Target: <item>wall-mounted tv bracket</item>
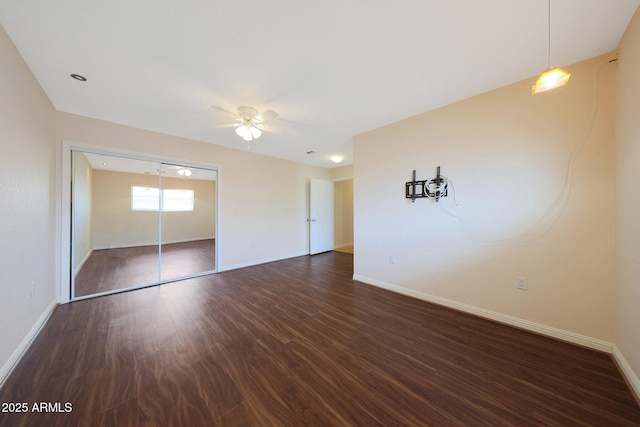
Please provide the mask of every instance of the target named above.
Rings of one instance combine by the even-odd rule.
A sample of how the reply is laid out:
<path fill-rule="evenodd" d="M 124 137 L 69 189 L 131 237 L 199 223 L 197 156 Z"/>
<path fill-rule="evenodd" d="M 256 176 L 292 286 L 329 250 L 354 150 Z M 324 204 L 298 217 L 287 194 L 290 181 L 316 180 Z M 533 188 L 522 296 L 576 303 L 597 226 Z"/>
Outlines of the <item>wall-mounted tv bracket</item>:
<path fill-rule="evenodd" d="M 445 197 L 448 195 L 447 180 L 440 173 L 440 166 L 438 166 L 435 179 L 416 181 L 416 170 L 413 170 L 413 180 L 409 182 L 406 182 L 405 189 L 405 197 L 411 199 L 413 204 L 416 198 L 427 198 L 434 199 L 437 203 L 441 197 Z"/>

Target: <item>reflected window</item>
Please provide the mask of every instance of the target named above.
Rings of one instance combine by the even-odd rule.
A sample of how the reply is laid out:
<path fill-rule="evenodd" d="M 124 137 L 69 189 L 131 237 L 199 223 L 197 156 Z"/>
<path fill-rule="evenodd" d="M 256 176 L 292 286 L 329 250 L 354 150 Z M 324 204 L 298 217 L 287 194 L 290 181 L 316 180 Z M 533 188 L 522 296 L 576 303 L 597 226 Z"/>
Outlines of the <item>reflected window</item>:
<path fill-rule="evenodd" d="M 157 188 L 133 186 L 131 188 L 131 209 L 134 211 L 159 211 L 159 189 Z"/>
<path fill-rule="evenodd" d="M 162 192 L 162 211 L 167 212 L 194 211 L 194 190 L 186 189 L 177 190 L 173 189 L 164 189 Z M 131 186 L 131 207 L 132 211 L 158 211 L 160 208 L 160 192 L 158 188 L 149 187 Z"/>
<path fill-rule="evenodd" d="M 163 211 L 194 211 L 194 190 L 182 189 L 183 190 L 171 189 L 163 189 Z"/>

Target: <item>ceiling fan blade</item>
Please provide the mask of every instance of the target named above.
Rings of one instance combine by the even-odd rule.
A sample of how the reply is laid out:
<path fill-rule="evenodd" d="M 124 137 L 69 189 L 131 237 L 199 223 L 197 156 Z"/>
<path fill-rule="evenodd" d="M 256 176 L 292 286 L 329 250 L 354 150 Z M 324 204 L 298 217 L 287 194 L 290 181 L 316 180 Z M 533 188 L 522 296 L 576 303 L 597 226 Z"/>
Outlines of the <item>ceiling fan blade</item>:
<path fill-rule="evenodd" d="M 271 110 L 268 110 L 254 117 L 259 121 L 257 122 L 261 123 L 275 119 L 279 116 L 278 115 L 275 111 Z"/>
<path fill-rule="evenodd" d="M 278 130 L 270 125 L 266 126 L 265 122 L 276 119 L 278 115 L 275 111 L 271 110 L 264 111 L 263 113 L 259 114 L 255 108 L 248 106 L 241 106 L 237 108 L 237 113 L 233 113 L 221 107 L 212 104 L 211 108 L 220 113 L 233 119 L 234 123 L 227 123 L 217 124 L 211 127 L 215 129 L 232 128 L 237 128 L 241 126 L 254 127 L 256 131 L 278 132 Z"/>
<path fill-rule="evenodd" d="M 213 105 L 211 105 L 211 108 L 216 111 L 232 118 L 233 118 L 237 117 L 237 113 L 233 113 L 219 106 Z"/>
<path fill-rule="evenodd" d="M 214 129 L 233 128 L 240 126 L 240 123 L 226 123 L 228 124 L 223 124 L 210 126 L 210 128 Z"/>
<path fill-rule="evenodd" d="M 263 131 L 271 133 L 282 133 L 279 129 L 271 125 L 266 124 L 262 123 L 259 123 L 255 125 L 257 128 Z"/>

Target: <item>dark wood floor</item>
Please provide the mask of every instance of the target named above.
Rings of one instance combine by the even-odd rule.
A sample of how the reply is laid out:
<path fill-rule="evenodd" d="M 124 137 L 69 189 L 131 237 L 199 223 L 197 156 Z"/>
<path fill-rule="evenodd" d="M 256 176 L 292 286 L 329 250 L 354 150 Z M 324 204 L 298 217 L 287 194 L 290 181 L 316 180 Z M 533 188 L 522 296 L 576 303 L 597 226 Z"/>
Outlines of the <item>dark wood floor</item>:
<path fill-rule="evenodd" d="M 302 257 L 59 306 L 0 392 L 0 402 L 59 402 L 72 404 L 72 413 L 0 414 L 1 426 L 290 426 L 640 426 L 640 410 L 608 355 L 584 349 L 352 281 L 352 255 L 332 252 L 310 257 Z"/>
<path fill-rule="evenodd" d="M 93 251 L 79 272 L 74 281 L 76 297 L 123 289 L 191 275 L 215 269 L 215 239 L 210 239 L 162 245 L 162 276 L 159 280 L 158 257 L 159 250 L 157 245 L 107 249 Z"/>

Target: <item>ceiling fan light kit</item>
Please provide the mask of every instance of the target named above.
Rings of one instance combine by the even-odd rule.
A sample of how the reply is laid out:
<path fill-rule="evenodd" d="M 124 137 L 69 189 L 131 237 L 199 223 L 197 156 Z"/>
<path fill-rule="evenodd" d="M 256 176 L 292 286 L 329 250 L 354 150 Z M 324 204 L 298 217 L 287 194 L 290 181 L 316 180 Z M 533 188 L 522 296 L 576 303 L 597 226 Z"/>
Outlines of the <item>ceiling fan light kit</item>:
<path fill-rule="evenodd" d="M 271 109 L 259 114 L 255 108 L 248 106 L 241 106 L 237 108 L 237 113 L 233 113 L 219 106 L 211 105 L 212 108 L 229 116 L 237 123 L 233 124 L 235 128 L 236 134 L 246 141 L 249 142 L 259 138 L 265 129 L 264 122 L 277 118 L 278 114 Z"/>
<path fill-rule="evenodd" d="M 183 177 L 186 178 L 192 175 L 192 171 L 190 169 L 186 168 L 181 168 L 177 170 L 177 172 L 178 174 Z"/>
<path fill-rule="evenodd" d="M 260 137 L 262 133 L 256 126 L 251 123 L 247 123 L 240 126 L 236 128 L 236 133 L 246 141 L 251 141 Z"/>
<path fill-rule="evenodd" d="M 236 128 L 236 134 L 248 142 L 257 139 L 262 135 L 262 131 L 257 127 L 261 121 L 258 117 L 258 112 L 255 108 L 247 106 L 242 106 L 238 108 L 238 116 L 234 119 L 242 124 Z"/>

